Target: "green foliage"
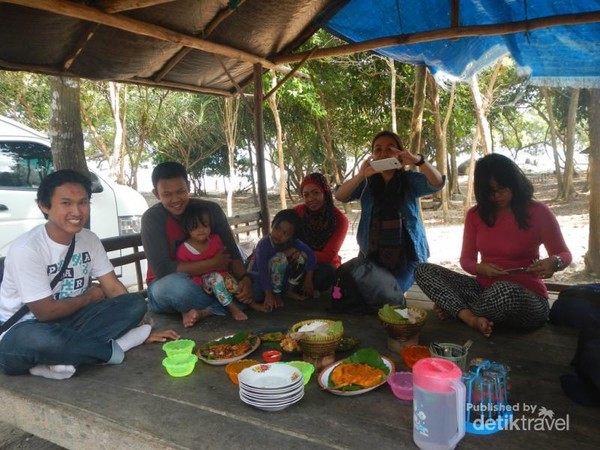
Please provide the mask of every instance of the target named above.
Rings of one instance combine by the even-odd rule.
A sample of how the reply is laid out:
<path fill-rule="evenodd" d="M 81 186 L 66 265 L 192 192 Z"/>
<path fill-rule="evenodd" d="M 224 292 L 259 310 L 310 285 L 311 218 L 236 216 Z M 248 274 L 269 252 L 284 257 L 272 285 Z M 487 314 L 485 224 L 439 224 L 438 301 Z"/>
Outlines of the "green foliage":
<path fill-rule="evenodd" d="M 389 374 L 390 371 L 388 367 L 384 362 L 380 355 L 376 350 L 369 348 L 365 348 L 359 350 L 349 357 L 343 360 L 344 363 L 348 363 L 367 364 L 374 367 L 381 369 L 384 373 Z"/>
<path fill-rule="evenodd" d="M 390 304 L 385 304 L 378 312 L 379 317 L 384 320 L 391 323 L 408 323 L 408 317 L 403 317 L 398 311 L 398 307 L 389 305 Z"/>
<path fill-rule="evenodd" d="M 0 71 L 0 114 L 21 122 L 37 130 L 44 131 L 48 130 L 49 118 L 50 94 L 48 77 L 30 73 L 18 72 Z"/>
<path fill-rule="evenodd" d="M 331 325 L 327 331 L 327 335 L 333 336 L 343 334 L 344 328 L 343 329 L 343 324 L 341 321 L 337 321 Z"/>

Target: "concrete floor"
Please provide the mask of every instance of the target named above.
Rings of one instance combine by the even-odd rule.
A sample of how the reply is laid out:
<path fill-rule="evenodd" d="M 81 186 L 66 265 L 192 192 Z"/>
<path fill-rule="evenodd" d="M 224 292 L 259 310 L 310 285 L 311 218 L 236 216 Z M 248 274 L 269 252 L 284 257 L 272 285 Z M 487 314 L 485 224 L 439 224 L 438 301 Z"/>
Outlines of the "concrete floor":
<path fill-rule="evenodd" d="M 184 378 L 169 378 L 161 364 L 163 353 L 159 344 L 141 346 L 130 351 L 122 365 L 81 367 L 73 378 L 65 381 L 46 380 L 38 377 L 0 377 L 0 419 L 52 442 L 56 445 L 8 429 L 9 438 L 0 443 L 0 448 L 19 449 L 57 449 L 62 447 L 78 449 L 221 449 L 363 449 L 375 445 L 380 449 L 415 448 L 412 438 L 412 403 L 396 399 L 386 384 L 366 394 L 354 397 L 339 397 L 320 389 L 314 377 L 306 387 L 304 399 L 284 411 L 273 413 L 258 410 L 240 402 L 237 389 L 229 380 L 222 366 L 212 366 L 199 362 L 192 374 Z M 567 431 L 508 431 L 489 436 L 466 435 L 457 448 L 497 450 L 529 448 L 560 449 L 568 448 L 589 449 L 600 447 L 600 411 L 572 404 L 563 394 L 558 383 L 558 375 L 572 371 L 569 366 L 576 344 L 576 331 L 549 326 L 527 333 L 498 329 L 490 339 L 484 338 L 462 324 L 452 320 L 440 321 L 431 313 L 420 335 L 420 343 L 441 342 L 463 343 L 468 339 L 475 341 L 468 357 L 480 357 L 506 363 L 511 367 L 511 403 L 535 405 L 552 411 L 557 418 L 569 416 L 571 428 Z M 289 301 L 283 309 L 270 314 L 252 313 L 249 321 L 237 322 L 229 318 L 211 317 L 191 329 L 180 330 L 180 318 L 173 316 L 155 317 L 158 328 L 178 328 L 183 336 L 201 344 L 218 337 L 240 331 L 253 331 L 273 327 L 287 327 L 306 319 L 331 318 L 343 320 L 346 335 L 358 338 L 362 347 L 374 348 L 394 361 L 398 370 L 406 370 L 399 354 L 387 349 L 387 336 L 376 316 L 329 315 L 325 309 L 329 300 L 321 299 L 302 302 Z M 262 347 L 249 357 L 259 360 Z M 349 353 L 337 353 L 335 359 L 341 359 Z"/>

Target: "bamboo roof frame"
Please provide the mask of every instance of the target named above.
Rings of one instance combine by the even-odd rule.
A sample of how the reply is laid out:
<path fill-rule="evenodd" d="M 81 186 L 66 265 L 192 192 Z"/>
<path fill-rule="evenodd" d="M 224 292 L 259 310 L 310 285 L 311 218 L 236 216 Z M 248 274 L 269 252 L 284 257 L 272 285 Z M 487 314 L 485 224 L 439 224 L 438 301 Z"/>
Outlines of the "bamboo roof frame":
<path fill-rule="evenodd" d="M 234 12 L 234 8 L 229 7 L 220 12 L 208 26 L 201 37 L 191 36 L 162 27 L 115 14 L 119 12 L 173 2 L 175 0 L 101 0 L 97 3 L 103 10 L 65 0 L 0 0 L 0 3 L 10 3 L 91 22 L 90 29 L 73 48 L 71 54 L 64 62 L 64 74 L 69 75 L 68 69 L 94 33 L 100 24 L 143 36 L 174 43 L 183 46 L 182 50 L 170 60 L 154 78 L 154 82 L 148 80 L 132 79 L 131 81 L 150 85 L 213 95 L 232 96 L 231 92 L 199 86 L 181 85 L 163 80 L 164 76 L 189 52 L 195 49 L 253 64 L 261 64 L 262 68 L 287 74 L 286 79 L 297 72 L 298 68 L 291 69 L 282 65 L 293 63 L 303 64 L 311 60 L 345 55 L 389 47 L 479 36 L 490 36 L 510 34 L 557 26 L 566 26 L 600 22 L 600 12 L 559 15 L 514 22 L 490 25 L 460 26 L 458 22 L 459 10 L 459 0 L 451 0 L 451 27 L 444 29 L 385 37 L 356 43 L 327 48 L 316 48 L 303 52 L 284 54 L 267 59 L 239 49 L 205 40 L 215 27 Z M 24 70 L 43 73 L 60 74 L 60 70 L 27 64 L 17 64 L 0 60 L 1 64 L 14 70 Z"/>

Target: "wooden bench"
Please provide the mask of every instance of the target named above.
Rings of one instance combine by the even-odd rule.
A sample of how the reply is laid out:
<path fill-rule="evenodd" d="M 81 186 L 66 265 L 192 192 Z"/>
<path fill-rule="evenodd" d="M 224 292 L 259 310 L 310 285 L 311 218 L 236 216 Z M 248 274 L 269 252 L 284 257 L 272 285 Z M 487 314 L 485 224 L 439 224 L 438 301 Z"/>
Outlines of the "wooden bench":
<path fill-rule="evenodd" d="M 247 238 L 254 236 L 258 238 L 262 236 L 262 227 L 263 225 L 260 211 L 228 217 L 228 222 L 232 229 L 235 238 L 238 243 L 240 243 L 242 238 Z"/>

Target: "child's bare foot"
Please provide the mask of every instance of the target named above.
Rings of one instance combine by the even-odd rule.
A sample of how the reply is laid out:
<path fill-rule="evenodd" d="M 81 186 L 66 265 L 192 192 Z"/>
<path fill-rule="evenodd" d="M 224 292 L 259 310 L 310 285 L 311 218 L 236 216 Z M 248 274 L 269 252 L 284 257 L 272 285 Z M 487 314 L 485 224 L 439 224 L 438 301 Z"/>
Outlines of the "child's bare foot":
<path fill-rule="evenodd" d="M 492 333 L 493 324 L 494 323 L 483 317 L 478 317 L 476 321 L 471 326 L 480 332 L 483 336 L 488 337 L 490 337 Z"/>
<path fill-rule="evenodd" d="M 286 292 L 286 297 L 290 298 L 294 300 L 304 301 L 307 297 L 304 295 L 297 292 L 292 289 L 291 289 Z M 281 305 L 282 307 L 283 305 L 283 301 Z"/>
<path fill-rule="evenodd" d="M 459 312 L 458 317 L 464 322 L 472 328 L 480 332 L 484 337 L 490 337 L 492 333 L 493 322 L 484 317 L 477 316 L 471 311 L 467 309 L 464 309 Z"/>
<path fill-rule="evenodd" d="M 189 328 L 193 326 L 200 320 L 213 314 L 207 309 L 202 310 L 192 309 L 182 314 L 182 320 L 184 328 Z"/>
<path fill-rule="evenodd" d="M 248 316 L 235 305 L 231 303 L 228 307 L 228 308 L 231 314 L 234 319 L 239 321 L 248 319 Z"/>
<path fill-rule="evenodd" d="M 284 304 L 281 294 L 275 294 L 275 309 L 283 308 Z"/>
<path fill-rule="evenodd" d="M 266 310 L 264 306 L 264 303 L 258 303 L 254 301 L 253 301 L 247 305 L 255 311 L 264 312 L 266 312 Z"/>
<path fill-rule="evenodd" d="M 434 303 L 433 308 L 433 310 L 440 320 L 444 320 L 448 318 L 448 314 L 437 304 Z"/>

